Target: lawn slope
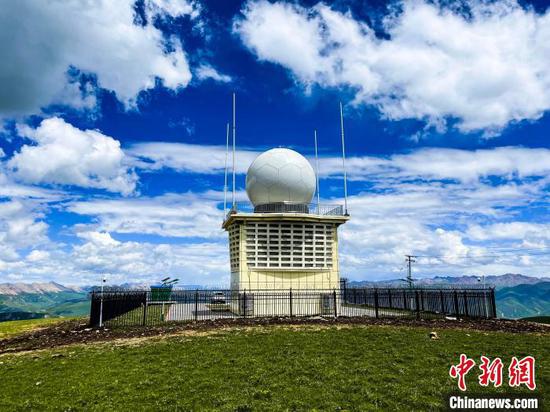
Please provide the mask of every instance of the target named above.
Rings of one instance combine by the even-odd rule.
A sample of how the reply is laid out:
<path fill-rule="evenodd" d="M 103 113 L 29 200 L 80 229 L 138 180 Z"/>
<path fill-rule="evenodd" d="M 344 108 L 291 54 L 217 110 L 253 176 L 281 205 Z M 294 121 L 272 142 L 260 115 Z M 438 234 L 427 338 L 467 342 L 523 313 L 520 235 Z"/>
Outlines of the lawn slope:
<path fill-rule="evenodd" d="M 521 320 L 546 324 L 550 324 L 550 316 L 534 316 L 536 317 L 530 317 L 524 318 Z"/>
<path fill-rule="evenodd" d="M 399 326 L 317 325 L 285 325 L 182 332 L 179 336 L 134 339 L 68 347 L 0 357 L 0 410 L 117 410 L 128 411 L 145 410 L 186 410 L 374 410 L 426 410 L 444 408 L 444 395 L 456 391 L 456 383 L 449 378 L 448 371 L 451 364 L 457 362 L 460 352 L 478 359 L 480 355 L 499 357 L 507 364 L 512 356 L 534 355 L 538 361 L 537 372 L 538 395 L 543 396 L 550 384 L 549 368 L 543 361 L 550 359 L 549 335 L 538 333 L 512 333 L 446 329 L 438 330 L 439 340 L 430 340 L 428 328 Z M 477 373 L 472 373 L 467 382 L 475 393 L 519 393 L 525 390 L 510 390 L 507 386 L 497 389 L 481 389 L 476 382 Z"/>
<path fill-rule="evenodd" d="M 67 320 L 66 319 L 58 318 L 40 318 L 38 319 L 20 320 L 14 321 L 10 321 L 0 322 L 0 340 L 15 336 L 20 334 L 38 329 L 44 328 L 53 324 L 59 323 Z"/>

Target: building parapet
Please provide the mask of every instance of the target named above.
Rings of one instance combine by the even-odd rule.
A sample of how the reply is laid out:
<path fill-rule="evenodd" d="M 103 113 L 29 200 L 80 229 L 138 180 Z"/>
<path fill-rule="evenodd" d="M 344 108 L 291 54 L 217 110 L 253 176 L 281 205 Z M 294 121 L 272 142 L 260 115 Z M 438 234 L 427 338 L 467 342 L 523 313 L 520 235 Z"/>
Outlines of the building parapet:
<path fill-rule="evenodd" d="M 249 214 L 254 213 L 278 213 L 293 214 L 291 213 L 322 216 L 346 216 L 343 205 L 334 204 L 319 204 L 315 203 L 305 204 L 281 203 L 272 203 L 255 206 L 249 202 L 237 202 L 229 211 L 226 216 L 225 220 L 229 219 L 231 215 L 239 213 Z"/>

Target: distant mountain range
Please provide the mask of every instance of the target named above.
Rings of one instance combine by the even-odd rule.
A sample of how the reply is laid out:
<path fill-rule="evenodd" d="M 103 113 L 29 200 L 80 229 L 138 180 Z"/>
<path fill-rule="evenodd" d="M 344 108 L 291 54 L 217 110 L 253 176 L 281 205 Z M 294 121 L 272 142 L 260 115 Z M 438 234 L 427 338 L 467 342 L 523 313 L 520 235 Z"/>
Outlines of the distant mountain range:
<path fill-rule="evenodd" d="M 17 295 L 25 293 L 31 293 L 29 294 L 38 293 L 47 293 L 70 292 L 80 292 L 84 290 L 78 287 L 67 287 L 55 282 L 45 282 L 43 283 L 4 283 L 0 284 L 0 295 Z"/>
<path fill-rule="evenodd" d="M 45 283 L 6 283 L 0 284 L 0 321 L 6 320 L 25 319 L 44 317 L 57 317 L 84 316 L 89 313 L 89 302 L 88 293 L 91 287 L 82 287 L 66 286 L 53 282 Z M 546 278 L 531 277 L 519 274 L 506 274 L 499 276 L 487 276 L 485 280 L 486 284 L 496 288 L 496 299 L 498 316 L 508 318 L 521 318 L 525 317 L 550 315 L 550 281 Z M 416 285 L 420 286 L 455 285 L 481 285 L 476 276 L 440 276 L 434 278 L 417 280 Z M 387 281 L 348 281 L 348 287 L 381 286 L 404 286 L 403 280 L 394 279 Z M 150 286 L 146 284 L 128 283 L 112 287 L 131 289 L 145 289 Z M 202 289 L 201 285 L 186 285 L 185 289 Z"/>
<path fill-rule="evenodd" d="M 524 284 L 533 285 L 547 280 L 549 278 L 543 278 L 527 276 L 520 274 L 506 274 L 502 275 L 490 275 L 485 277 L 485 282 L 487 286 L 495 287 L 497 289 L 507 287 L 511 287 Z M 480 285 L 482 280 L 478 276 L 468 275 L 462 276 L 437 276 L 433 278 L 423 278 L 415 281 L 415 285 L 420 286 L 452 285 L 457 286 Z M 351 281 L 347 284 L 351 287 L 370 286 L 403 286 L 405 282 L 399 279 L 394 279 L 383 281 Z"/>
<path fill-rule="evenodd" d="M 7 320 L 27 319 L 49 317 L 62 317 L 82 316 L 89 313 L 89 303 L 87 292 L 81 288 L 77 287 L 69 287 L 53 282 L 45 283 L 8 283 L 0 284 L 0 321 Z"/>
<path fill-rule="evenodd" d="M 499 317 L 516 318 L 532 317 L 550 315 L 550 281 L 546 281 L 533 284 L 522 284 L 511 287 L 506 287 L 496 290 L 496 295 L 497 313 Z"/>

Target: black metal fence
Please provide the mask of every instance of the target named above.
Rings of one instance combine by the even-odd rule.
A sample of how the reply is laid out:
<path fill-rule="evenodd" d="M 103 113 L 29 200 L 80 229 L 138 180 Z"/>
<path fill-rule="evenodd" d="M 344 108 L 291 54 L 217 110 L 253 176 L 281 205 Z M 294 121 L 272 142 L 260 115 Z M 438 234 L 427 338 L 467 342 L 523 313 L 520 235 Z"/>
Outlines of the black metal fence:
<path fill-rule="evenodd" d="M 147 307 L 148 292 L 142 291 L 111 291 L 107 292 L 91 292 L 90 325 L 97 325 L 114 320 L 124 319 L 134 312 Z"/>
<path fill-rule="evenodd" d="M 401 318 L 422 319 L 450 316 L 460 318 L 496 318 L 496 310 L 494 289 L 421 289 L 399 288 L 350 288 L 342 290 L 265 290 L 243 291 L 221 290 L 175 290 L 160 294 L 147 291 L 126 291 L 92 292 L 90 322 L 94 326 L 101 324 L 112 326 L 160 325 L 169 322 L 178 322 L 238 318 L 321 316 L 340 316 L 353 317 L 360 316 L 380 318 L 397 317 Z"/>
<path fill-rule="evenodd" d="M 343 290 L 343 301 L 349 304 L 375 308 L 376 311 L 388 309 L 402 310 L 413 313 L 419 318 L 426 314 L 437 314 L 467 318 L 496 318 L 495 292 L 493 288 L 485 289 L 478 288 L 450 289 L 418 288 L 404 288 L 400 289 L 394 288 L 349 288 Z"/>

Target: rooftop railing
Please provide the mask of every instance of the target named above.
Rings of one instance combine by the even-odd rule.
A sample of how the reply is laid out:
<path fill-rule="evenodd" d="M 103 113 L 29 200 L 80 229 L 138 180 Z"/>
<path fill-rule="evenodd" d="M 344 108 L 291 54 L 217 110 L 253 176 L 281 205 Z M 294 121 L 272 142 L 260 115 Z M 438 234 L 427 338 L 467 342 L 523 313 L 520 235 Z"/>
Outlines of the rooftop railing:
<path fill-rule="evenodd" d="M 273 203 L 255 206 L 249 202 L 237 202 L 227 213 L 226 220 L 231 215 L 237 213 L 290 213 L 305 214 L 325 216 L 345 216 L 345 212 L 342 205 L 328 204 L 321 204 L 313 203 L 307 204 Z"/>

